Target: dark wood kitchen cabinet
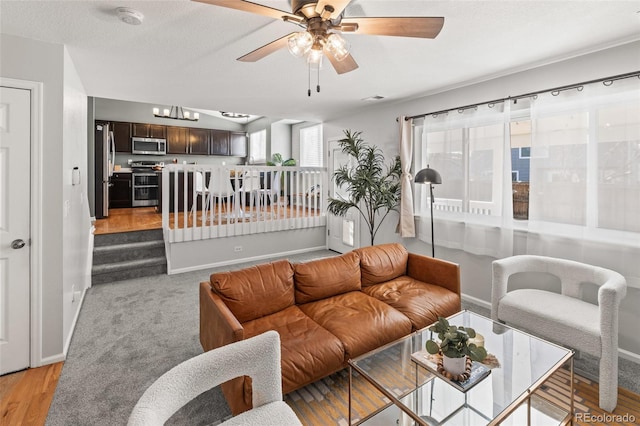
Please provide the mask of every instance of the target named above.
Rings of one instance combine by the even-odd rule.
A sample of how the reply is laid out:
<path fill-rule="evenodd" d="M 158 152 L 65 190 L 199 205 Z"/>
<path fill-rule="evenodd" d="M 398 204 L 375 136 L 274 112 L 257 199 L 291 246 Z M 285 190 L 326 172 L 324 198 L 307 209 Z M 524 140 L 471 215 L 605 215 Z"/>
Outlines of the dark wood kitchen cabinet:
<path fill-rule="evenodd" d="M 189 128 L 189 149 L 188 153 L 196 155 L 209 155 L 209 142 L 210 130 L 206 129 L 194 128 Z"/>
<path fill-rule="evenodd" d="M 142 123 L 132 123 L 132 136 L 135 137 L 160 138 L 166 138 L 166 126 L 162 125 Z"/>
<path fill-rule="evenodd" d="M 230 132 L 230 154 L 228 155 L 235 156 L 240 156 L 245 157 L 247 154 L 247 134 L 244 132 Z"/>
<path fill-rule="evenodd" d="M 167 126 L 166 130 L 167 138 L 167 154 L 184 154 L 188 153 L 189 133 L 189 129 L 183 127 Z"/>
<path fill-rule="evenodd" d="M 114 137 L 115 147 L 116 152 L 126 152 L 131 153 L 132 148 L 131 141 L 131 124 L 128 122 L 112 122 L 112 128 Z"/>
<path fill-rule="evenodd" d="M 230 133 L 229 131 L 221 130 L 211 130 L 211 138 L 210 149 L 209 153 L 212 155 L 221 155 L 228 156 L 230 151 L 229 152 Z"/>
<path fill-rule="evenodd" d="M 115 173 L 110 177 L 109 200 L 109 208 L 127 208 L 132 207 L 132 173 Z"/>

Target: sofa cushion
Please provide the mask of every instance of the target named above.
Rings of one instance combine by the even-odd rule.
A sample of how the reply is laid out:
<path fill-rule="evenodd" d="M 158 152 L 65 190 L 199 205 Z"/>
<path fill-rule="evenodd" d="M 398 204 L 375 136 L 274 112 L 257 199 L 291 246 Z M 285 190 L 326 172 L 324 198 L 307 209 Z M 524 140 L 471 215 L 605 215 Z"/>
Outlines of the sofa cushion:
<path fill-rule="evenodd" d="M 259 265 L 236 271 L 222 272 L 211 274 L 210 279 L 212 289 L 218 294 L 240 323 L 262 317 L 282 310 L 294 304 L 293 267 L 287 260 L 282 260 L 271 263 Z"/>
<path fill-rule="evenodd" d="M 278 312 L 243 324 L 246 338 L 252 337 L 268 330 L 276 330 L 280 334 L 283 393 L 287 393 L 313 382 L 342 368 L 344 361 L 344 349 L 339 339 L 323 328 L 307 316 L 295 305 Z"/>
<path fill-rule="evenodd" d="M 360 290 L 360 268 L 359 259 L 356 253 L 350 252 L 343 255 L 301 263 L 295 265 L 295 299 L 297 304 L 303 304 L 352 291 Z"/>
<path fill-rule="evenodd" d="M 362 287 L 385 282 L 406 274 L 408 257 L 408 252 L 401 244 L 394 243 L 366 247 L 355 250 L 360 258 L 361 276 Z"/>
<path fill-rule="evenodd" d="M 358 356 L 409 334 L 413 330 L 410 320 L 404 315 L 388 305 L 359 291 L 355 291 L 304 304 L 299 306 L 301 310 L 316 322 L 329 331 L 341 341 L 345 350 L 345 361 Z"/>
<path fill-rule="evenodd" d="M 412 324 L 413 330 L 419 330 L 437 321 L 439 315 L 445 317 L 452 315 L 460 311 L 460 299 L 459 295 L 445 288 L 419 281 L 407 276 L 403 276 L 384 283 L 363 287 L 363 292 L 379 300 L 388 304 L 408 317 Z"/>

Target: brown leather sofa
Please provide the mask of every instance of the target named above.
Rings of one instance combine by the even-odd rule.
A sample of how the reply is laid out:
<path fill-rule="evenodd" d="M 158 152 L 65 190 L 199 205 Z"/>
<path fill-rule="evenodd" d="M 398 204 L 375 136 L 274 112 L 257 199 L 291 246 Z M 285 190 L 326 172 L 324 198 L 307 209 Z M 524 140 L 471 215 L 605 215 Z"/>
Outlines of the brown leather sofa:
<path fill-rule="evenodd" d="M 295 264 L 282 260 L 234 271 L 211 274 L 210 281 L 200 283 L 200 341 L 205 351 L 257 335 L 268 330 L 276 330 L 280 333 L 283 394 L 290 392 L 346 367 L 347 361 L 435 322 L 438 316 L 449 316 L 461 310 L 459 265 L 409 252 L 401 244 L 385 244 L 358 249 L 339 256 Z M 251 380 L 247 377 L 235 379 L 222 385 L 222 389 L 234 415 L 251 408 Z"/>

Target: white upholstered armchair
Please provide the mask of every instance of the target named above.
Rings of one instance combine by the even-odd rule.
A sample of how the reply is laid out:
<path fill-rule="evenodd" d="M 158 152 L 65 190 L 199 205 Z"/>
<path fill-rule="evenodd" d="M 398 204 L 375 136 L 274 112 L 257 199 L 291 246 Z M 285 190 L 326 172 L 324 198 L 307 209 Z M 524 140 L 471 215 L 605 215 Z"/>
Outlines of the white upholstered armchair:
<path fill-rule="evenodd" d="M 132 411 L 128 422 L 128 426 L 149 426 L 162 425 L 183 406 L 202 393 L 220 384 L 236 377 L 246 375 L 251 377 L 253 382 L 253 408 L 221 424 L 227 426 L 233 425 L 260 426 L 269 425 L 278 426 L 301 425 L 294 412 L 282 399 L 280 343 L 279 334 L 275 331 L 268 331 L 263 334 L 209 351 L 187 360 L 173 368 L 156 380 L 144 393 Z"/>
<path fill-rule="evenodd" d="M 493 261 L 492 303 L 491 314 L 493 320 L 503 322 L 573 349 L 579 350 L 600 358 L 599 377 L 599 405 L 603 410 L 612 411 L 617 406 L 618 377 L 618 312 L 620 303 L 626 294 L 626 280 L 622 275 L 614 271 L 603 268 L 564 259 L 530 255 L 521 255 Z M 561 285 L 561 294 L 549 291 L 528 288 L 509 291 L 508 286 L 509 279 L 512 275 L 523 272 L 540 272 L 550 274 L 560 279 Z M 581 300 L 586 283 L 598 285 L 598 301 L 597 305 Z"/>

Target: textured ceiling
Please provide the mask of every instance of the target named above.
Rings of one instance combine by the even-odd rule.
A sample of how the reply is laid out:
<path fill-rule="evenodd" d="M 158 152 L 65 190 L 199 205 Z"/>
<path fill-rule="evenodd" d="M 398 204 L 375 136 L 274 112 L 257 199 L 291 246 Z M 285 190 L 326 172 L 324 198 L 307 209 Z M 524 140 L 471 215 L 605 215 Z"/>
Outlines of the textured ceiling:
<path fill-rule="evenodd" d="M 236 58 L 298 28 L 292 25 L 261 16 L 185 0 L 173 1 L 2 1 L 0 5 L 0 29 L 2 33 L 67 45 L 88 95 L 100 97 L 213 110 L 233 111 L 273 117 L 320 121 L 370 105 L 363 98 L 380 94 L 388 102 L 446 89 L 640 39 L 640 1 L 395 1 L 353 0 L 344 16 L 444 16 L 446 21 L 440 35 L 434 40 L 358 35 L 345 35 L 351 45 L 351 52 L 361 68 L 339 76 L 327 63 L 320 72 L 321 93 L 307 97 L 308 73 L 304 60 L 292 57 L 285 49 L 254 63 L 237 62 Z M 115 7 L 133 7 L 144 14 L 144 23 L 138 26 L 125 25 L 116 18 Z M 256 1 L 283 10 L 290 10 L 288 1 Z M 315 74 L 311 80 L 315 87 Z"/>

